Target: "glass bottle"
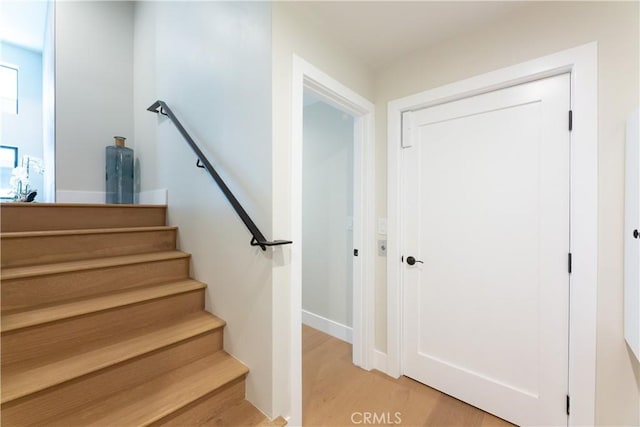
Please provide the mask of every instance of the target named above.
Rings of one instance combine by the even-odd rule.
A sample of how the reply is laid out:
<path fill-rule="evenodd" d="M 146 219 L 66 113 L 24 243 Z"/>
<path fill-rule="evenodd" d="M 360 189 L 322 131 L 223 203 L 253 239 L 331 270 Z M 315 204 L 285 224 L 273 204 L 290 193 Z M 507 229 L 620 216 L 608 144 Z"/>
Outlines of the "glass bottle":
<path fill-rule="evenodd" d="M 106 203 L 111 204 L 133 204 L 133 199 L 134 170 L 133 163 L 133 150 L 125 146 L 125 137 L 115 136 L 115 145 L 107 146 L 106 149 Z"/>

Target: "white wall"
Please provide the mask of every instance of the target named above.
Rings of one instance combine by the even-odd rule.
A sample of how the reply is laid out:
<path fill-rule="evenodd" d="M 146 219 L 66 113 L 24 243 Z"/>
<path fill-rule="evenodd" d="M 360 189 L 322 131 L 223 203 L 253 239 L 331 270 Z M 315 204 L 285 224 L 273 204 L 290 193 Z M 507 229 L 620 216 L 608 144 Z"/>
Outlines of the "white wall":
<path fill-rule="evenodd" d="M 388 101 L 476 75 L 593 41 L 599 42 L 599 245 L 597 379 L 596 420 L 599 425 L 616 426 L 640 425 L 639 413 L 640 397 L 640 367 L 624 343 L 622 314 L 624 149 L 625 119 L 639 104 L 639 85 L 638 76 L 639 4 L 635 2 L 532 2 L 523 10 L 503 21 L 493 23 L 491 27 L 457 37 L 399 60 L 376 72 L 377 144 L 377 216 L 386 216 L 386 126 Z M 377 293 L 376 344 L 379 349 L 386 350 L 386 304 L 385 259 L 379 259 L 377 270 Z"/>
<path fill-rule="evenodd" d="M 56 191 L 82 191 L 105 192 L 105 146 L 113 144 L 114 134 L 133 138 L 133 3 L 125 1 L 62 1 L 56 3 L 55 23 L 56 125 Z M 136 142 L 130 139 L 127 145 L 134 146 Z"/>
<path fill-rule="evenodd" d="M 18 164 L 20 166 L 23 156 L 27 155 L 43 159 L 42 128 L 43 109 L 42 76 L 42 53 L 4 42 L 2 42 L 1 50 L 2 54 L 0 60 L 18 67 L 18 115 L 3 114 L 2 120 L 1 139 L 3 145 L 18 146 Z M 44 176 L 36 173 L 29 173 L 30 189 L 39 191 L 36 201 L 43 201 Z"/>
<path fill-rule="evenodd" d="M 302 309 L 308 312 L 350 328 L 353 324 L 353 222 L 353 158 L 354 118 L 323 102 L 319 101 L 304 108 L 303 133 L 302 236 Z"/>
<path fill-rule="evenodd" d="M 266 237 L 272 239 L 271 90 L 271 4 L 260 2 L 140 2 L 135 5 L 134 71 L 135 89 L 134 103 L 136 156 L 140 164 L 141 190 L 169 189 L 169 222 L 180 227 L 178 246 L 193 254 L 191 276 L 208 284 L 206 308 L 226 321 L 224 348 L 251 368 L 247 383 L 247 398 L 267 414 L 274 415 L 272 408 L 272 316 L 271 249 L 266 252 L 249 245 L 251 236 L 209 175 L 195 166 L 197 158 L 167 118 L 145 111 L 157 99 L 165 101 L 187 129 Z"/>
<path fill-rule="evenodd" d="M 317 27 L 295 9 L 295 2 L 273 2 L 272 7 L 272 52 L 273 70 L 272 74 L 273 148 L 272 156 L 273 170 L 273 231 L 275 236 L 286 239 L 291 231 L 291 219 L 290 215 L 291 199 L 290 189 L 291 133 L 292 66 L 294 53 L 367 99 L 373 99 L 373 74 L 365 64 L 359 61 L 348 51 L 342 48 L 340 41 L 332 37 L 330 29 Z M 291 283 L 290 256 L 292 248 L 287 246 L 274 253 L 273 282 L 273 379 L 274 412 L 285 416 L 291 414 L 290 401 L 291 382 L 290 371 L 290 291 L 292 287 L 300 287 L 301 283 Z"/>

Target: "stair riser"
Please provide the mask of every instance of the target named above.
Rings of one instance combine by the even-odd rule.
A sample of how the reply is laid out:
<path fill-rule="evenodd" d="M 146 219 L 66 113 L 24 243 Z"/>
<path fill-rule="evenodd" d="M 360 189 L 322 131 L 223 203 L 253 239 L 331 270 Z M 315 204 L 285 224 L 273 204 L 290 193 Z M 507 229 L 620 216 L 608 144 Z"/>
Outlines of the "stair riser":
<path fill-rule="evenodd" d="M 1 351 L 2 365 L 37 359 L 52 353 L 60 354 L 71 353 L 82 348 L 91 347 L 93 342 L 116 336 L 123 331 L 129 332 L 161 323 L 166 323 L 177 317 L 204 310 L 204 290 L 200 290 L 130 305 L 118 308 L 9 332 L 2 334 L 2 346 Z"/>
<path fill-rule="evenodd" d="M 138 206 L 134 207 L 111 205 L 100 206 L 48 204 L 3 204 L 1 209 L 2 221 L 0 225 L 0 231 L 4 232 L 78 229 L 159 226 L 165 225 L 166 213 L 166 206 Z"/>
<path fill-rule="evenodd" d="M 1 265 L 4 268 L 80 260 L 93 259 L 104 257 L 127 255 L 174 250 L 176 246 L 176 230 L 171 228 L 166 230 L 143 231 L 116 233 L 68 235 L 1 238 L 0 242 L 2 246 Z"/>
<path fill-rule="evenodd" d="M 182 367 L 222 348 L 223 333 L 221 328 L 146 355 L 104 370 L 97 372 L 2 405 L 2 421 L 4 426 L 37 424 L 53 426 L 54 422 L 45 422 L 47 419 L 71 412 L 93 401 L 99 400 L 109 395 L 129 389 L 152 379 L 165 372 Z"/>
<path fill-rule="evenodd" d="M 150 425 L 149 427 L 178 427 L 208 425 L 221 425 L 214 420 L 226 409 L 242 401 L 245 397 L 245 380 L 242 378 L 218 390 L 209 394 L 176 412 Z"/>
<path fill-rule="evenodd" d="M 24 309 L 30 307 L 62 301 L 74 298 L 89 296 L 116 290 L 186 279 L 189 274 L 189 257 L 175 259 L 80 271 L 76 271 L 58 274 L 7 280 L 2 280 L 2 310 Z"/>

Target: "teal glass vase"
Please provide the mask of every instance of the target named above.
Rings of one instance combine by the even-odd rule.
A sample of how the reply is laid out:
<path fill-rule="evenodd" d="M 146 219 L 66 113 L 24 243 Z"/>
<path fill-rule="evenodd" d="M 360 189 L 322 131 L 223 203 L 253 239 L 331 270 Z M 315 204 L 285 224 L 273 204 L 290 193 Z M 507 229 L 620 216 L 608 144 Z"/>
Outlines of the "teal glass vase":
<path fill-rule="evenodd" d="M 106 146 L 106 204 L 133 204 L 134 186 L 134 163 L 133 150 L 125 146 L 125 142 L 126 138 L 122 137 L 116 136 L 114 145 Z"/>

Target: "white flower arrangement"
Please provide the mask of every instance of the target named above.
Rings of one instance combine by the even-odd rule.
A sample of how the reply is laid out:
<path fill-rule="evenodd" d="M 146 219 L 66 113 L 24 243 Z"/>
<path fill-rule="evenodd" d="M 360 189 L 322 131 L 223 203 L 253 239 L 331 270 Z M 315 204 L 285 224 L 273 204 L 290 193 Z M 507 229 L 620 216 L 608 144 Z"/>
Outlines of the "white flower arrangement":
<path fill-rule="evenodd" d="M 10 184 L 14 201 L 19 202 L 32 202 L 37 194 L 37 189 L 30 189 L 29 177 L 30 173 L 44 174 L 44 164 L 43 160 L 38 158 L 27 155 L 22 156 L 21 165 L 13 169 L 11 178 L 10 179 Z"/>

